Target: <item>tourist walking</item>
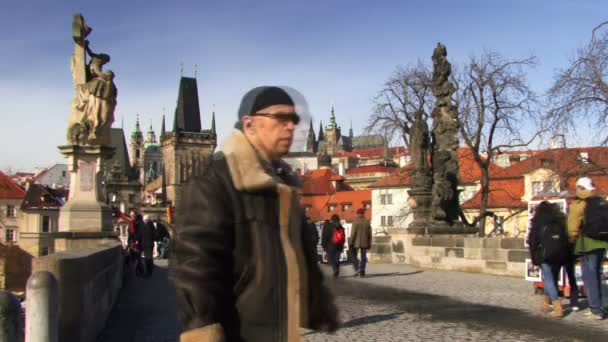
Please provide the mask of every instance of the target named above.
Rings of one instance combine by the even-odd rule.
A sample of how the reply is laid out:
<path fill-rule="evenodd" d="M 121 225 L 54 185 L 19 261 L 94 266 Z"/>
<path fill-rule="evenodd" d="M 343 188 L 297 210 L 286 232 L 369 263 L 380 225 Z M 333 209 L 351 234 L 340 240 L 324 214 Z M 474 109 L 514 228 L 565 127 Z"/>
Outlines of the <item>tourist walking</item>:
<path fill-rule="evenodd" d="M 533 264 L 540 266 L 542 274 L 544 294 L 540 307 L 543 312 L 550 312 L 552 317 L 564 317 L 564 312 L 561 303 L 558 290 L 558 280 L 561 267 L 565 264 L 569 257 L 569 249 L 565 215 L 561 211 L 557 205 L 543 200 L 536 208 L 535 214 L 531 222 L 531 228 L 528 237 L 528 243 Z"/>
<path fill-rule="evenodd" d="M 340 218 L 337 214 L 333 214 L 330 221 L 326 221 L 323 228 L 322 235 L 322 248 L 326 251 L 328 262 L 332 268 L 333 276 L 337 278 L 340 272 L 340 256 L 343 251 L 346 238 L 345 235 L 345 231 L 340 222 Z"/>
<path fill-rule="evenodd" d="M 141 243 L 142 254 L 144 270 L 142 274 L 146 277 L 148 277 L 152 274 L 154 265 L 153 260 L 153 255 L 155 235 L 155 228 L 153 222 L 150 218 L 148 214 L 143 217 L 144 224 L 142 229 L 139 235 L 139 239 Z"/>
<path fill-rule="evenodd" d="M 357 218 L 353 221 L 349 238 L 349 248 L 351 251 L 353 258 L 353 265 L 355 273 L 355 276 L 365 277 L 366 273 L 367 255 L 368 248 L 371 248 L 372 240 L 372 230 L 369 221 L 364 218 L 365 209 L 361 208 L 357 210 Z M 361 261 L 360 262 L 358 256 L 360 250 Z"/>
<path fill-rule="evenodd" d="M 605 314 L 602 307 L 602 297 L 601 272 L 608 242 L 600 239 L 606 237 L 606 233 L 608 218 L 608 210 L 605 200 L 596 195 L 596 188 L 592 180 L 587 177 L 582 177 L 576 181 L 576 197 L 570 206 L 568 217 L 568 231 L 570 242 L 574 243 L 574 252 L 580 259 L 584 287 L 590 309 L 588 314 L 592 319 L 602 320 Z"/>
<path fill-rule="evenodd" d="M 223 148 L 208 158 L 204 173 L 195 177 L 184 188 L 180 208 L 174 227 L 172 255 L 170 259 L 169 275 L 176 291 L 177 310 L 182 329 L 180 341 L 205 341 L 296 342 L 301 340 L 300 327 L 333 332 L 337 327 L 337 311 L 331 294 L 323 283 L 323 278 L 314 253 L 314 237 L 306 227 L 304 212 L 299 204 L 299 178 L 282 159 L 288 153 L 294 137 L 294 129 L 301 119 L 295 109 L 305 108 L 303 103 L 295 104 L 288 92 L 280 87 L 258 87 L 247 93 L 241 101 L 236 128 L 225 140 Z"/>

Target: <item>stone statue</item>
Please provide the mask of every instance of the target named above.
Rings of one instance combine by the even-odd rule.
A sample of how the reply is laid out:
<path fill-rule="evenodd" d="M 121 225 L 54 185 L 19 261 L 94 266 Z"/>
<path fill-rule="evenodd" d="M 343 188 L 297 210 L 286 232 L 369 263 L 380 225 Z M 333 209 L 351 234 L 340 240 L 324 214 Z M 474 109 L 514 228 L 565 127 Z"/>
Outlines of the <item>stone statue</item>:
<path fill-rule="evenodd" d="M 114 83 L 114 74 L 111 70 L 103 71 L 103 66 L 110 61 L 110 56 L 102 53 L 96 54 L 89 48 L 89 41 L 85 39 L 92 30 L 87 26 L 82 16 L 78 14 L 73 17 L 72 31 L 75 47 L 71 62 L 71 69 L 75 92 L 75 96 L 72 102 L 72 111 L 68 126 L 68 142 L 75 145 L 96 145 L 111 146 L 111 126 L 114 120 L 114 112 L 116 105 L 117 89 Z M 87 54 L 90 58 L 89 64 L 85 63 Z"/>
<path fill-rule="evenodd" d="M 447 59 L 447 51 L 445 46 L 439 42 L 432 55 L 434 69 L 433 76 L 433 93 L 437 100 L 436 105 L 432 113 L 433 121 L 433 153 L 432 157 L 433 179 L 432 201 L 431 208 L 432 218 L 437 221 L 441 221 L 451 224 L 458 219 L 458 194 L 457 190 L 458 180 L 458 164 L 456 150 L 458 146 L 458 135 L 459 125 L 457 121 L 457 110 L 452 104 L 452 96 L 455 90 L 454 85 L 448 80 L 451 73 L 451 66 Z"/>
<path fill-rule="evenodd" d="M 431 150 L 431 145 L 429 129 L 425 119 L 423 117 L 423 111 L 419 111 L 414 113 L 415 119 L 411 129 L 411 137 L 410 146 L 412 162 L 414 166 L 413 187 L 421 189 L 430 189 L 432 183 L 430 173 L 429 159 Z"/>

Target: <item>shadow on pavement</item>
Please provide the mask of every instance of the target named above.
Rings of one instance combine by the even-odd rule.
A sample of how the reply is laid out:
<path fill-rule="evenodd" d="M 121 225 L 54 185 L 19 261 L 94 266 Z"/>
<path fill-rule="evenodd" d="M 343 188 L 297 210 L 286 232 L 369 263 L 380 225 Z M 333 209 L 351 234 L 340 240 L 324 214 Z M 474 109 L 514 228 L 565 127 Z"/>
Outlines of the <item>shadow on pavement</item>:
<path fill-rule="evenodd" d="M 417 274 L 425 272 L 421 270 L 418 271 L 416 271 L 405 273 L 398 272 L 386 273 L 380 273 L 374 274 L 375 273 L 370 274 L 368 272 L 364 278 L 386 277 L 393 276 L 405 276 Z"/>
<path fill-rule="evenodd" d="M 534 335 L 542 339 L 552 336 L 568 340 L 591 340 L 595 341 L 608 340 L 608 333 L 589 326 L 582 326 L 575 323 L 569 323 L 553 318 L 538 316 L 521 310 L 494 306 L 490 303 L 484 304 L 471 303 L 444 296 L 416 292 L 357 281 L 342 280 L 328 282 L 334 293 L 339 295 L 389 306 L 404 313 L 415 314 L 419 315 L 422 320 L 463 323 L 470 329 L 477 330 L 485 330 L 492 329 L 502 331 L 511 331 Z M 474 287 L 465 291 L 475 291 Z"/>
<path fill-rule="evenodd" d="M 395 312 L 397 313 L 385 314 L 379 314 L 362 317 L 351 320 L 340 324 L 340 328 L 348 328 L 368 324 L 394 319 L 395 318 L 402 314 L 402 312 Z"/>

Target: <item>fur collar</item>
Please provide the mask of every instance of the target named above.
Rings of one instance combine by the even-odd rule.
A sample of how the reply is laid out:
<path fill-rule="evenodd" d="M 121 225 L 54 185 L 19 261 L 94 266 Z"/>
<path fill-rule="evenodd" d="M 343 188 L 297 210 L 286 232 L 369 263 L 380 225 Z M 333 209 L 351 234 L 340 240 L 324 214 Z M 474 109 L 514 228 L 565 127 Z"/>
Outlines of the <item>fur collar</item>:
<path fill-rule="evenodd" d="M 283 161 L 277 166 L 282 169 L 282 176 L 278 177 L 268 161 L 262 161 L 258 153 L 242 131 L 238 130 L 234 130 L 224 143 L 222 150 L 225 156 L 235 188 L 240 191 L 257 191 L 271 189 L 276 189 L 277 185 L 281 183 L 296 187 L 300 186 L 298 177 L 292 171 L 289 165 Z"/>

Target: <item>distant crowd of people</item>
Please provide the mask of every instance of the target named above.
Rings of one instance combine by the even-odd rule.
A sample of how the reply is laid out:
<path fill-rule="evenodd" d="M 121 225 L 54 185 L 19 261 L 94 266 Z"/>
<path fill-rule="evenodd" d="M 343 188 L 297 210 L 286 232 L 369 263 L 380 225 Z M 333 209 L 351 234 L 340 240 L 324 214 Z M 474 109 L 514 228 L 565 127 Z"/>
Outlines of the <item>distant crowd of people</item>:
<path fill-rule="evenodd" d="M 166 227 L 160 219 L 152 220 L 149 215 L 142 215 L 135 211 L 131 211 L 130 216 L 132 220 L 129 225 L 127 241 L 127 263 L 130 271 L 140 276 L 148 277 L 152 274 L 154 267 L 153 259 L 154 253 L 154 245 L 157 244 L 157 256 L 164 259 L 168 253 L 170 235 Z"/>
<path fill-rule="evenodd" d="M 554 317 L 564 317 L 564 311 L 559 295 L 558 279 L 561 267 L 565 270 L 570 288 L 570 302 L 569 307 L 572 312 L 579 311 L 579 291 L 575 273 L 575 264 L 579 259 L 581 267 L 584 289 L 590 310 L 586 313 L 590 317 L 597 320 L 604 320 L 605 313 L 602 306 L 602 267 L 608 245 L 608 205 L 605 200 L 595 194 L 596 188 L 591 179 L 586 176 L 577 180 L 576 187 L 576 197 L 570 205 L 567 217 L 556 204 L 544 201 L 539 204 L 532 219 L 531 229 L 527 239 L 533 264 L 540 266 L 543 282 L 544 295 L 539 308 Z"/>

